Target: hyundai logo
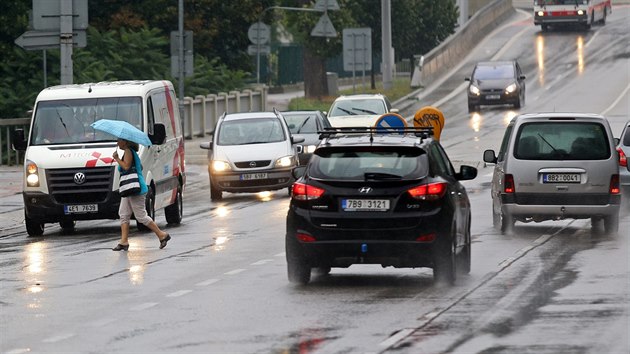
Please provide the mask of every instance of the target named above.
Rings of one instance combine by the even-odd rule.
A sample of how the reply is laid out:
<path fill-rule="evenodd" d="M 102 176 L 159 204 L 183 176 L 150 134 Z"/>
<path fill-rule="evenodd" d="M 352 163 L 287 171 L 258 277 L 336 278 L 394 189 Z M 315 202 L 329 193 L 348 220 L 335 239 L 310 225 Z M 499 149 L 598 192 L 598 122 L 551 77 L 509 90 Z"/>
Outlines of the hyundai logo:
<path fill-rule="evenodd" d="M 76 172 L 73 178 L 73 179 L 76 184 L 80 185 L 86 182 L 86 178 L 85 174 L 81 172 Z"/>
<path fill-rule="evenodd" d="M 249 167 L 254 168 L 257 166 L 255 161 L 251 161 L 249 164 Z"/>
<path fill-rule="evenodd" d="M 372 192 L 373 189 L 370 187 L 362 187 L 358 189 L 359 193 L 367 194 Z"/>

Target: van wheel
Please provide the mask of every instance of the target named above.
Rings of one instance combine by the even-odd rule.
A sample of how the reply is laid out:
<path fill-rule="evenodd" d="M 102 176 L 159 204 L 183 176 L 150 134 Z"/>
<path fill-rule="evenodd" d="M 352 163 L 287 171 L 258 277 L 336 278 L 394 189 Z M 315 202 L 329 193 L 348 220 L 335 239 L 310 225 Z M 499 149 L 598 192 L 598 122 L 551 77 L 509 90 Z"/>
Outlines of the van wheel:
<path fill-rule="evenodd" d="M 611 215 L 604 218 L 604 230 L 607 234 L 612 235 L 617 234 L 619 227 L 619 218 L 618 214 L 613 214 L 615 215 Z"/>
<path fill-rule="evenodd" d="M 168 224 L 180 224 L 183 217 L 183 198 L 182 194 L 181 187 L 178 187 L 176 195 L 176 199 L 174 203 L 170 205 L 165 208 L 165 214 L 166 220 Z"/>
<path fill-rule="evenodd" d="M 218 200 L 222 200 L 222 192 L 220 189 L 216 188 L 210 182 L 210 192 L 211 200 L 214 201 Z"/>
<path fill-rule="evenodd" d="M 60 227 L 65 231 L 70 231 L 74 230 L 76 224 L 77 223 L 73 220 L 69 221 L 63 221 L 59 222 Z"/>
<path fill-rule="evenodd" d="M 149 189 L 146 195 L 145 200 L 145 206 L 148 216 L 152 218 L 151 219 L 155 221 L 155 193 L 152 187 L 149 187 Z M 137 221 L 137 228 L 141 231 L 151 231 L 148 227 L 141 223 Z"/>
<path fill-rule="evenodd" d="M 27 232 L 29 236 L 39 236 L 43 235 L 44 231 L 44 223 L 39 222 L 32 219 L 25 215 L 25 224 Z"/>

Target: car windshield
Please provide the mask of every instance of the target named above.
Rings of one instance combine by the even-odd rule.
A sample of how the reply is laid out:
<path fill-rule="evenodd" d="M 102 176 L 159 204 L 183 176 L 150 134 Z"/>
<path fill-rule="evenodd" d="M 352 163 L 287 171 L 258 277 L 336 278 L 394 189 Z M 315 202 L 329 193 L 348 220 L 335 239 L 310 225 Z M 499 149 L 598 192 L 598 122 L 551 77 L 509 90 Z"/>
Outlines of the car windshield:
<path fill-rule="evenodd" d="M 67 100 L 42 101 L 38 103 L 34 117 L 31 145 L 45 145 L 102 141 L 116 141 L 116 137 L 93 129 L 90 125 L 100 119 L 124 120 L 142 130 L 143 125 L 141 97 L 115 97 L 111 98 L 77 99 Z"/>
<path fill-rule="evenodd" d="M 512 65 L 479 65 L 475 70 L 473 77 L 478 80 L 488 80 L 507 79 L 514 78 L 514 69 Z"/>
<path fill-rule="evenodd" d="M 280 120 L 276 118 L 257 118 L 253 119 L 248 119 L 228 120 L 223 122 L 220 127 L 219 131 L 217 145 L 234 145 L 257 144 L 279 142 L 286 140 Z"/>
<path fill-rule="evenodd" d="M 587 0 L 538 0 L 536 1 L 539 6 L 558 5 L 570 5 L 583 4 L 587 4 Z"/>
<path fill-rule="evenodd" d="M 316 151 L 311 161 L 309 172 L 310 176 L 317 179 L 354 180 L 380 179 L 385 180 L 416 179 L 423 177 L 428 173 L 428 161 L 424 150 L 416 148 L 410 149 L 397 147 L 393 148 L 370 148 L 336 149 L 320 149 Z"/>
<path fill-rule="evenodd" d="M 354 99 L 352 100 L 342 100 L 335 102 L 329 113 L 329 117 L 361 115 L 381 115 L 387 113 L 387 109 L 382 99 Z"/>
<path fill-rule="evenodd" d="M 312 134 L 317 133 L 317 119 L 315 113 L 311 114 L 299 114 L 291 115 L 283 114 L 284 117 L 292 134 Z"/>
<path fill-rule="evenodd" d="M 542 122 L 540 123 L 527 123 L 522 126 L 516 140 L 516 146 L 514 150 L 514 156 L 519 159 L 534 160 L 599 160 L 608 159 L 611 154 L 605 129 L 601 124 L 597 123 Z"/>

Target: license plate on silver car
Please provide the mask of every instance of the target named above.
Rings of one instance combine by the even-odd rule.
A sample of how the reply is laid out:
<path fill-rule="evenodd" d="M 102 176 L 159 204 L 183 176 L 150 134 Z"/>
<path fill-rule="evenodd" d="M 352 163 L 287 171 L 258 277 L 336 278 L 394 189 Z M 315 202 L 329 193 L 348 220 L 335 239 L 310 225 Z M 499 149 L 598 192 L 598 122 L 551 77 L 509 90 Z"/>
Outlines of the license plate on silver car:
<path fill-rule="evenodd" d="M 342 199 L 342 209 L 345 211 L 385 211 L 389 210 L 390 206 L 390 201 L 386 199 Z"/>
<path fill-rule="evenodd" d="M 93 213 L 98 212 L 98 205 L 96 204 L 82 204 L 80 205 L 64 205 L 64 214 L 68 214 L 89 213 Z"/>
<path fill-rule="evenodd" d="M 268 175 L 267 173 L 252 173 L 250 174 L 244 174 L 240 175 L 240 180 L 252 180 L 265 179 L 269 176 Z"/>
<path fill-rule="evenodd" d="M 485 98 L 489 100 L 496 100 L 500 99 L 500 95 L 486 95 Z"/>
<path fill-rule="evenodd" d="M 548 173 L 543 175 L 543 183 L 581 183 L 581 174 L 556 173 Z"/>

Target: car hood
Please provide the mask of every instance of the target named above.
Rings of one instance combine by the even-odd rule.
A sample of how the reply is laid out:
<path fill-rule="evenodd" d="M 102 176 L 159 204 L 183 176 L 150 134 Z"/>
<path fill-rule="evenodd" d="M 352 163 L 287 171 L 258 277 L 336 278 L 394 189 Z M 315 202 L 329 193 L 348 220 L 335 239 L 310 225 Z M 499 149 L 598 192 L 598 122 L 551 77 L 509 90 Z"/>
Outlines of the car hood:
<path fill-rule="evenodd" d="M 247 161 L 270 160 L 274 161 L 277 159 L 285 156 L 294 154 L 293 150 L 286 140 L 281 142 L 259 144 L 220 146 L 216 146 L 214 152 L 214 159 L 226 161 L 233 163 Z"/>
<path fill-rule="evenodd" d="M 333 127 L 356 127 L 373 126 L 381 115 L 355 115 L 351 116 L 346 116 L 328 117 L 329 121 Z"/>
<path fill-rule="evenodd" d="M 482 90 L 487 89 L 504 89 L 511 84 L 515 82 L 515 80 L 513 79 L 494 79 L 492 80 L 475 80 L 474 84 L 480 89 Z"/>

